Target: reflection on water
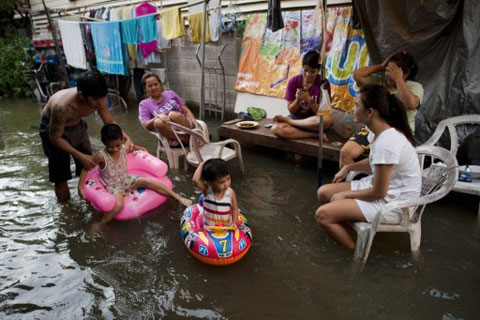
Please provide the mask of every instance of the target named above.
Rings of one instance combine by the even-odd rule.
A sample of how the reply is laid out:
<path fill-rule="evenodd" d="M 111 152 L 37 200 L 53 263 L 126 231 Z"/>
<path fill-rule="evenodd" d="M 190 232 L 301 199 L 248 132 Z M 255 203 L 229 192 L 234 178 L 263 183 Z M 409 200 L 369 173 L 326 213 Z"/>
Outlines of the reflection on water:
<path fill-rule="evenodd" d="M 27 100 L 2 101 L 0 111 L 0 318 L 25 319 L 82 319 L 86 318 L 123 319 L 176 319 L 186 317 L 196 319 L 288 319 L 326 318 L 331 319 L 410 318 L 461 319 L 477 318 L 480 311 L 478 304 L 480 254 L 480 243 L 476 220 L 477 197 L 453 194 L 439 203 L 429 206 L 424 217 L 421 260 L 415 262 L 410 255 L 408 236 L 403 234 L 380 234 L 376 237 L 368 263 L 361 275 L 351 274 L 352 254 L 338 246 L 314 223 L 316 168 L 314 161 L 307 161 L 303 166 L 295 166 L 279 152 L 244 145 L 246 172 L 241 176 L 237 163 L 232 163 L 233 183 L 241 208 L 249 219 L 254 235 L 253 247 L 242 261 L 227 267 L 212 267 L 196 261 L 185 249 L 179 233 L 179 219 L 183 208 L 173 201 L 138 219 L 126 222 L 111 222 L 99 238 L 93 239 L 86 235 L 90 224 L 98 216 L 92 208 L 78 198 L 75 187 L 77 179 L 71 180 L 72 200 L 63 206 L 57 203 L 47 175 L 47 164 L 37 135 L 38 107 Z M 155 143 L 138 124 L 137 114 L 133 111 L 117 119 L 136 142 L 154 152 Z M 169 172 L 177 192 L 192 199 L 199 197 L 191 182 L 192 169 Z M 101 146 L 98 136 L 101 125 L 94 116 L 88 119 L 93 148 L 98 150 Z M 326 165 L 332 175 L 335 164 Z"/>

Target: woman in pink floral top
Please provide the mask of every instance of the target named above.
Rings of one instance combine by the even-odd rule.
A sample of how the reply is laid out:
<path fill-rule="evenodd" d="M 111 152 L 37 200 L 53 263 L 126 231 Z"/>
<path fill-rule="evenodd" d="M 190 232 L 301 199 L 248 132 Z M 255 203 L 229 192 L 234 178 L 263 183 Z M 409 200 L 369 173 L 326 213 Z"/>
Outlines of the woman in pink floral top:
<path fill-rule="evenodd" d="M 175 135 L 165 122 L 169 121 L 174 122 L 189 128 L 194 128 L 198 126 L 194 116 L 179 96 L 174 91 L 168 90 L 164 91 L 159 77 L 153 73 L 146 73 L 142 78 L 142 83 L 149 98 L 142 100 L 139 105 L 139 119 L 142 125 L 148 130 L 158 131 L 162 135 L 171 141 L 176 141 Z"/>

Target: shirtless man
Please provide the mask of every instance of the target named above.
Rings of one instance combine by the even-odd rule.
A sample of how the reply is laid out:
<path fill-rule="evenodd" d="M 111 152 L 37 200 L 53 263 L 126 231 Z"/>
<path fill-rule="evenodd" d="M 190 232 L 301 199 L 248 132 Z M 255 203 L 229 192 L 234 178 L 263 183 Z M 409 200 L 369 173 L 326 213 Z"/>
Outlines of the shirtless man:
<path fill-rule="evenodd" d="M 72 177 L 70 169 L 70 154 L 74 158 L 77 177 L 81 172 L 83 167 L 90 171 L 96 164 L 92 159 L 92 150 L 87 131 L 87 123 L 82 119 L 97 111 L 104 124 L 115 123 L 109 111 L 106 97 L 108 90 L 106 82 L 102 75 L 95 71 L 88 71 L 81 74 L 78 78 L 76 87 L 60 90 L 51 97 L 43 109 L 39 130 L 44 152 L 48 159 L 49 175 L 49 180 L 54 183 L 57 199 L 62 202 L 69 200 L 70 196 L 68 182 Z M 134 148 L 131 139 L 123 132 L 127 152 Z"/>

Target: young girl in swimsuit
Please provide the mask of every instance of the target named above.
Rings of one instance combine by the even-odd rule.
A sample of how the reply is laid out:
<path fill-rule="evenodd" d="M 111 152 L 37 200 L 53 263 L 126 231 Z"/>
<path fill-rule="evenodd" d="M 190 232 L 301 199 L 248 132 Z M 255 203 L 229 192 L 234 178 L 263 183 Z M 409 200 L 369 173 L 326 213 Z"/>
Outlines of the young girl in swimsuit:
<path fill-rule="evenodd" d="M 116 124 L 107 124 L 101 130 L 101 138 L 102 142 L 105 146 L 101 151 L 93 156 L 93 160 L 100 168 L 100 179 L 105 186 L 107 191 L 115 196 L 116 200 L 116 204 L 114 208 L 103 216 L 101 220 L 92 226 L 92 233 L 98 232 L 103 225 L 113 219 L 118 212 L 122 209 L 124 194 L 131 189 L 145 188 L 153 190 L 157 193 L 170 196 L 183 205 L 188 206 L 192 204 L 191 200 L 182 197 L 167 188 L 159 182 L 153 179 L 149 179 L 136 176 L 129 174 L 127 170 L 127 165 L 126 150 L 123 143 L 122 132 L 121 128 Z M 79 194 L 83 199 L 83 194 L 80 187 L 83 185 L 87 171 L 83 170 L 79 180 L 79 185 L 78 190 Z M 141 150 L 146 151 L 144 147 L 135 146 L 133 150 Z"/>
<path fill-rule="evenodd" d="M 192 179 L 195 184 L 202 192 L 204 196 L 203 204 L 204 212 L 204 226 L 214 226 L 231 227 L 236 230 L 236 222 L 238 218 L 238 207 L 235 191 L 230 187 L 231 183 L 231 176 L 227 164 L 224 160 L 215 158 L 201 163 L 196 170 Z"/>

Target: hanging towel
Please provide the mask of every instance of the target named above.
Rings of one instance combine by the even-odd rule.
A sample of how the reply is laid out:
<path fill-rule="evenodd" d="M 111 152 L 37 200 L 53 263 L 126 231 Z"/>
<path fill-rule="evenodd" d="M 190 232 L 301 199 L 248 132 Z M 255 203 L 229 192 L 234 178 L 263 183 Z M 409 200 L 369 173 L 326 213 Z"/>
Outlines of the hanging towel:
<path fill-rule="evenodd" d="M 131 18 L 133 19 L 128 19 L 121 21 L 122 37 L 123 42 L 127 44 L 137 44 L 139 41 L 138 34 L 139 36 L 138 27 L 138 19 L 136 18 Z"/>
<path fill-rule="evenodd" d="M 220 0 L 210 0 L 208 7 L 210 8 L 209 13 L 209 18 L 208 16 L 209 21 L 210 33 L 210 41 L 215 42 L 217 42 L 220 38 L 220 27 L 219 27 L 221 11 L 220 4 Z"/>
<path fill-rule="evenodd" d="M 283 18 L 282 15 L 280 3 L 280 0 L 269 0 L 268 3 L 267 19 L 267 23 L 266 27 L 272 31 L 273 32 L 274 32 L 283 28 L 284 28 Z"/>
<path fill-rule="evenodd" d="M 157 49 L 157 39 L 158 35 L 156 23 L 156 19 L 155 14 L 151 14 L 140 17 L 128 19 L 121 21 L 122 34 L 123 42 L 129 44 L 139 44 L 141 50 L 144 57 L 146 57 Z"/>
<path fill-rule="evenodd" d="M 157 26 L 157 46 L 158 50 L 162 50 L 171 48 L 170 40 L 166 40 L 163 36 L 162 31 L 162 25 L 160 21 L 158 21 L 156 22 Z"/>
<path fill-rule="evenodd" d="M 140 43 L 139 45 L 142 52 L 144 58 L 148 57 L 151 53 L 157 50 L 157 38 L 156 19 L 157 7 L 147 2 L 144 2 L 139 5 L 135 7 L 135 17 L 139 17 L 148 15 L 149 16 L 139 20 L 140 38 Z"/>
<path fill-rule="evenodd" d="M 191 41 L 195 44 L 202 43 L 203 29 L 203 12 L 196 12 L 198 13 L 191 14 L 188 16 L 189 26 L 189 30 Z M 205 42 L 209 42 L 210 40 L 210 30 L 209 26 L 208 15 L 207 14 L 206 29 Z"/>
<path fill-rule="evenodd" d="M 123 9 L 121 8 L 112 8 L 110 14 L 110 21 L 117 21 L 122 20 L 122 13 Z"/>
<path fill-rule="evenodd" d="M 122 44 L 120 22 L 114 21 L 116 22 L 102 22 L 90 23 L 97 62 L 97 67 L 99 71 L 112 74 L 128 75 L 128 67 L 126 61 L 126 54 L 124 49 L 125 47 L 123 43 Z"/>
<path fill-rule="evenodd" d="M 143 43 L 156 41 L 158 36 L 157 32 L 156 23 L 156 15 L 154 14 L 149 14 L 138 18 L 138 25 L 140 32 L 140 42 Z"/>
<path fill-rule="evenodd" d="M 126 46 L 128 47 L 127 48 L 129 56 L 132 60 L 136 60 L 137 58 L 137 49 L 135 44 L 130 44 Z M 130 6 L 126 6 L 128 7 L 124 7 L 122 11 L 122 17 L 124 20 L 128 19 L 132 17 L 132 7 Z"/>
<path fill-rule="evenodd" d="M 76 21 L 66 21 L 58 20 L 65 55 L 67 62 L 67 64 L 73 67 L 81 69 L 88 69 L 83 41 L 82 33 L 80 27 L 80 23 Z"/>
<path fill-rule="evenodd" d="M 140 42 L 139 46 L 142 51 L 144 57 L 148 57 L 151 53 L 157 50 L 157 38 L 156 15 L 152 14 L 138 18 L 139 20 Z"/>
<path fill-rule="evenodd" d="M 210 30 L 210 41 L 215 42 L 219 40 L 220 36 L 220 27 L 219 22 L 221 11 L 220 4 L 220 0 L 209 0 L 207 9 L 209 13 L 208 17 Z M 205 4 L 201 3 L 196 5 L 191 6 L 188 10 L 190 14 L 196 13 L 204 10 L 204 5 Z M 188 4 L 198 3 L 198 0 L 188 0 Z"/>
<path fill-rule="evenodd" d="M 184 27 L 181 18 L 180 9 L 177 7 L 173 8 L 160 11 L 161 17 L 162 29 L 163 37 L 168 40 L 183 37 L 186 35 Z"/>

